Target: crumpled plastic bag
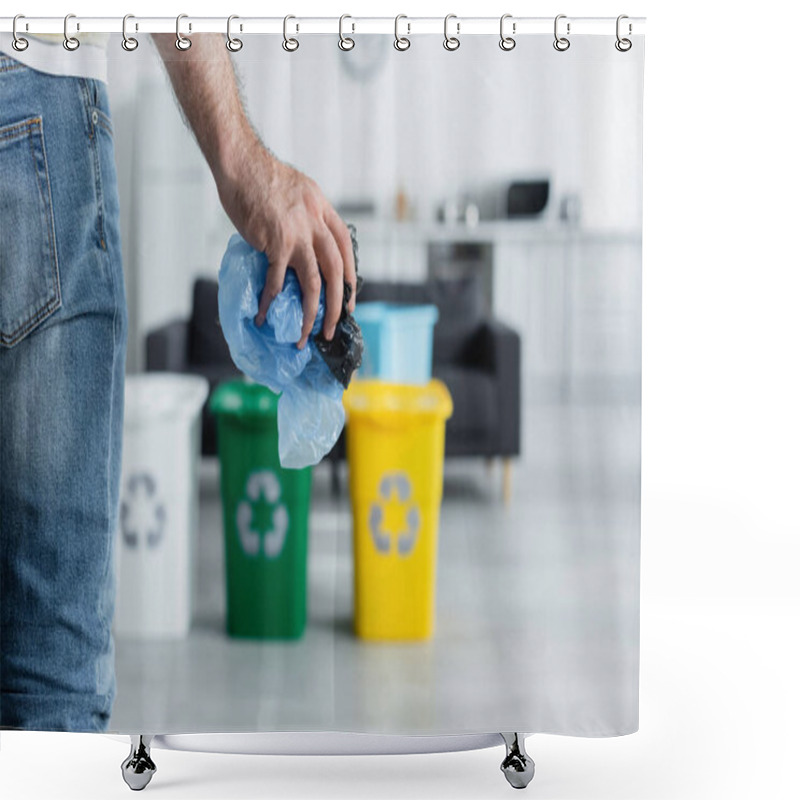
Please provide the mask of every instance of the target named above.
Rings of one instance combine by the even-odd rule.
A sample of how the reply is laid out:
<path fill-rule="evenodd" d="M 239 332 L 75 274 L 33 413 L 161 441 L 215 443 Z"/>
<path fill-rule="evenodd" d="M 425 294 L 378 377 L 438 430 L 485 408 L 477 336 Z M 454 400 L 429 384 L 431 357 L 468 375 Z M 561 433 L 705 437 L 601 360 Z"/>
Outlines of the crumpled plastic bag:
<path fill-rule="evenodd" d="M 349 313 L 348 305 L 352 292 L 350 285 L 345 282 L 343 292 L 342 309 L 334 335 L 330 341 L 326 340 L 322 332 L 315 337 L 314 341 L 323 359 L 336 379 L 347 389 L 354 371 L 361 365 L 364 347 L 363 338 L 360 328 L 353 315 Z M 351 231 L 354 253 L 357 261 L 357 247 L 354 234 Z M 362 277 L 357 275 L 356 294 L 360 290 L 362 283 Z"/>
<path fill-rule="evenodd" d="M 310 336 L 303 350 L 298 350 L 296 344 L 301 335 L 303 314 L 301 288 L 295 272 L 290 266 L 286 271 L 283 289 L 272 302 L 263 325 L 258 328 L 254 322 L 269 266 L 266 255 L 254 249 L 237 233 L 230 239 L 220 267 L 218 300 L 220 323 L 234 363 L 244 374 L 280 395 L 278 403 L 278 446 L 281 465 L 286 468 L 302 468 L 319 462 L 331 449 L 341 434 L 345 419 L 341 396 L 349 378 L 343 383 L 333 374 L 323 358 L 315 339 L 321 333 L 325 312 L 325 287 L 323 282 L 319 305 Z M 347 321 L 349 314 L 342 317 L 336 333 Z M 355 246 L 355 230 L 351 227 L 351 236 Z M 360 364 L 360 350 L 354 368 Z"/>

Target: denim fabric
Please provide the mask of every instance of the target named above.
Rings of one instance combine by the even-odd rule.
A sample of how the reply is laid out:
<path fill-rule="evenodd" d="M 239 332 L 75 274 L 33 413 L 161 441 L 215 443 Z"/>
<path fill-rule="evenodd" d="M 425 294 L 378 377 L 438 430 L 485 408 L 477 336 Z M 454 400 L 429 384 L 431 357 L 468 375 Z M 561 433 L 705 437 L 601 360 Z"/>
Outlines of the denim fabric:
<path fill-rule="evenodd" d="M 112 627 L 115 593 L 114 555 L 122 433 L 124 360 L 127 326 L 119 230 L 119 209 L 111 124 L 105 85 L 90 79 L 54 76 L 35 71 L 0 53 L 0 727 L 40 730 L 106 731 L 116 691 Z"/>

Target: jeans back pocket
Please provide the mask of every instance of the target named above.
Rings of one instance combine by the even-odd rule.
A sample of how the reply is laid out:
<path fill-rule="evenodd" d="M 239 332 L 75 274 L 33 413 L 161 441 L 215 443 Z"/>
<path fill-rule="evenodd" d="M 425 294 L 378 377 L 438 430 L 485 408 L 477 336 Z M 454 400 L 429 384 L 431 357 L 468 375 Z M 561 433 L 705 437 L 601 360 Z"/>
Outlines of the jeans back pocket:
<path fill-rule="evenodd" d="M 42 123 L 41 117 L 34 117 L 0 127 L 0 345 L 11 346 L 16 344 L 61 306 L 61 291 L 58 267 L 54 218 Z"/>

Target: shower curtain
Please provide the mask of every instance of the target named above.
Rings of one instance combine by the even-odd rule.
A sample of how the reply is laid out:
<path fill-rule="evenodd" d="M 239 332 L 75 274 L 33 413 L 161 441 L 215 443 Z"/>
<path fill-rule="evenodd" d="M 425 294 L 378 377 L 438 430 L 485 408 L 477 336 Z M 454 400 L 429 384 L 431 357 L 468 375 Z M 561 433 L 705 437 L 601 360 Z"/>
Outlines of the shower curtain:
<path fill-rule="evenodd" d="M 128 317 L 121 454 L 87 445 L 110 427 L 76 431 L 70 411 L 92 400 L 86 387 L 62 397 L 61 470 L 74 470 L 105 453 L 121 461 L 108 501 L 115 515 L 97 607 L 101 624 L 114 596 L 114 622 L 92 679 L 105 689 L 101 729 L 125 734 L 269 731 L 339 731 L 423 735 L 524 731 L 598 737 L 628 734 L 638 729 L 643 36 L 621 50 L 614 35 L 574 36 L 563 51 L 546 35 L 519 37 L 512 49 L 498 47 L 498 35 L 466 36 L 451 50 L 439 35 L 411 35 L 405 50 L 390 35 L 354 33 L 350 50 L 331 35 L 303 35 L 289 28 L 299 47 L 281 47 L 281 37 L 236 32 L 243 45 L 227 53 L 224 35 L 214 41 L 235 67 L 242 102 L 254 130 L 273 155 L 310 179 L 352 234 L 362 286 L 354 307 L 366 344 L 361 366 L 345 394 L 345 430 L 329 455 L 306 472 L 254 468 L 247 439 L 275 435 L 253 428 L 240 442 L 225 424 L 259 386 L 239 379 L 220 328 L 217 287 L 220 265 L 236 228 L 226 213 L 223 193 L 177 103 L 151 37 L 140 33 L 135 51 L 107 44 L 107 80 L 79 79 L 86 136 L 113 143 L 114 164 L 98 155 L 98 173 L 116 170 L 120 241 L 102 238 L 117 199 L 89 194 L 86 203 L 100 203 L 95 229 L 83 233 L 101 255 L 119 247 Z M 98 314 L 92 281 L 69 287 L 73 245 L 66 213 L 50 207 L 68 197 L 69 167 L 57 151 L 58 110 L 15 95 L 0 113 L 0 284 L 0 383 L 1 727 L 38 727 L 11 707 L 27 692 L 45 707 L 49 701 L 29 648 L 45 622 L 61 630 L 66 645 L 99 618 L 71 619 L 55 597 L 21 611 L 26 593 L 49 579 L 75 542 L 40 532 L 43 484 L 23 484 L 37 432 L 19 409 L 32 389 L 15 370 L 30 351 Z M 19 208 L 47 213 L 30 248 L 47 259 L 50 296 L 24 294 L 12 221 L 28 230 Z M 5 34 L 0 44 L 0 97 L 31 70 Z M 396 422 L 396 386 L 411 387 L 408 403 L 441 403 L 434 423 L 419 410 Z M 295 603 L 291 635 L 246 623 L 274 614 L 281 603 Z M 280 528 L 292 560 L 276 568 L 263 541 Z M 82 487 L 60 479 L 50 485 L 48 502 L 67 506 Z M 360 418 L 347 398 L 368 386 L 378 416 Z M 121 352 L 98 353 L 96 369 L 121 369 Z M 263 568 L 246 559 L 242 514 Z M 109 276 L 100 258 L 93 263 L 98 296 Z M 408 467 L 403 443 L 414 439 L 421 455 Z M 396 423 L 398 439 L 370 439 Z M 22 547 L 42 535 L 46 549 Z M 173 47 L 167 63 L 189 56 Z M 52 58 L 70 58 L 58 41 Z"/>

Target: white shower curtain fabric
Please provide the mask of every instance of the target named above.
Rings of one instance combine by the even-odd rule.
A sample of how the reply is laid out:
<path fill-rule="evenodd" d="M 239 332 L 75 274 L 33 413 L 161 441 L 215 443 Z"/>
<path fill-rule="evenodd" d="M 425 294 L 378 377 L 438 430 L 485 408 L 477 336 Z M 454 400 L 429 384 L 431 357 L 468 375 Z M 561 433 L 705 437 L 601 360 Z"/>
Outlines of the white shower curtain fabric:
<path fill-rule="evenodd" d="M 378 445 L 356 440 L 357 417 L 347 416 L 346 443 L 309 472 L 302 632 L 293 638 L 236 636 L 229 631 L 232 567 L 225 494 L 231 474 L 220 415 L 202 414 L 155 458 L 152 481 L 131 482 L 125 464 L 149 415 L 127 406 L 119 506 L 145 531 L 159 525 L 158 544 L 133 568 L 135 536 L 121 523 L 113 546 L 117 584 L 114 654 L 116 691 L 107 729 L 113 732 L 185 733 L 267 731 L 325 731 L 425 735 L 520 731 L 597 737 L 630 734 L 638 729 L 640 514 L 642 148 L 643 36 L 625 53 L 615 48 L 612 35 L 574 36 L 567 52 L 557 52 L 550 35 L 519 36 L 513 51 L 501 50 L 497 36 L 465 35 L 457 51 L 446 51 L 439 36 L 420 35 L 401 53 L 390 35 L 356 35 L 352 51 L 341 51 L 336 36 L 306 35 L 295 52 L 285 52 L 279 36 L 242 34 L 243 49 L 231 54 L 247 114 L 263 142 L 276 156 L 312 178 L 355 233 L 362 286 L 355 310 L 435 307 L 430 374 L 453 403 L 445 423 L 439 499 L 434 456 L 419 456 L 419 476 L 402 465 L 383 473 L 370 461 Z M 128 312 L 127 381 L 130 387 L 161 370 L 201 375 L 213 393 L 237 374 L 223 351 L 219 365 L 202 362 L 222 341 L 215 305 L 204 300 L 235 229 L 223 210 L 212 175 L 176 104 L 166 73 L 148 36 L 135 52 L 108 47 L 108 93 L 119 188 L 121 244 Z M 431 635 L 382 640 L 358 634 L 364 617 L 381 621 L 394 601 L 378 592 L 379 538 L 363 532 L 361 480 L 374 482 L 373 504 L 387 503 L 376 519 L 401 518 L 425 548 L 431 586 L 390 576 L 409 614 L 432 592 Z M 171 591 L 186 579 L 188 629 L 171 637 L 123 628 L 119 615 L 136 596 L 141 619 L 169 616 Z M 157 462 L 186 449 L 186 480 L 174 481 L 161 501 Z M 250 482 L 252 507 L 267 503 L 265 527 L 276 527 L 278 490 L 267 480 Z M 398 359 L 420 362 L 413 334 L 403 330 Z M 401 506 L 431 489 L 433 520 L 422 499 L 410 518 Z M 172 536 L 188 539 L 188 561 L 166 546 Z M 369 383 L 379 392 L 404 381 L 386 375 Z M 179 352 L 159 361 L 159 343 L 179 341 Z M 364 324 L 366 358 L 375 342 Z M 366 375 L 357 373 L 352 388 L 368 385 Z M 403 538 L 402 522 L 385 536 Z M 169 528 L 179 516 L 185 533 Z"/>

